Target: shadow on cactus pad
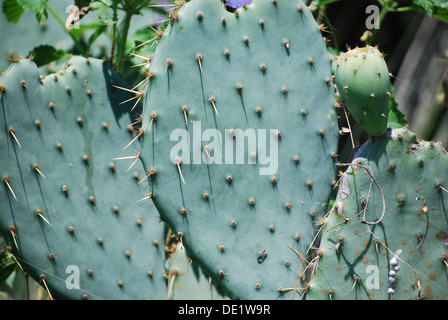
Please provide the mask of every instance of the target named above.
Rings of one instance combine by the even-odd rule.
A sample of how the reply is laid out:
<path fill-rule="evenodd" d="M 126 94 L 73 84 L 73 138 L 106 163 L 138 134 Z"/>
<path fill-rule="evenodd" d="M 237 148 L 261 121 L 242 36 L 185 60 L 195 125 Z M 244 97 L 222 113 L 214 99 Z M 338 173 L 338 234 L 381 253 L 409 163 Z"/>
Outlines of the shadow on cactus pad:
<path fill-rule="evenodd" d="M 135 122 L 136 112 L 129 112 L 134 102 L 119 104 L 133 96 L 117 87 L 127 86 L 102 60 L 73 57 L 65 68 L 56 74 L 40 77 L 36 66 L 31 60 L 19 60 L 0 76 L 1 100 L 0 126 L 1 178 L 0 204 L 3 209 L 0 216 L 0 232 L 7 242 L 9 250 L 23 269 L 50 292 L 53 298 L 72 299 L 165 299 L 167 292 L 164 274 L 164 225 L 159 223 L 158 213 L 149 201 L 138 201 L 145 198 L 145 184 L 137 184 L 145 174 L 136 154 L 138 140 L 123 150 L 137 135 L 131 123 Z"/>
<path fill-rule="evenodd" d="M 440 300 L 448 298 L 448 264 L 447 260 L 448 244 L 448 182 L 446 174 L 448 170 L 448 154 L 439 143 L 417 140 L 413 133 L 404 128 L 394 129 L 375 141 L 351 163 L 347 171 L 340 178 L 338 196 L 332 209 L 327 216 L 323 230 L 321 243 L 315 263 L 314 277 L 307 295 L 308 299 L 379 299 L 383 300 L 432 299 Z"/>

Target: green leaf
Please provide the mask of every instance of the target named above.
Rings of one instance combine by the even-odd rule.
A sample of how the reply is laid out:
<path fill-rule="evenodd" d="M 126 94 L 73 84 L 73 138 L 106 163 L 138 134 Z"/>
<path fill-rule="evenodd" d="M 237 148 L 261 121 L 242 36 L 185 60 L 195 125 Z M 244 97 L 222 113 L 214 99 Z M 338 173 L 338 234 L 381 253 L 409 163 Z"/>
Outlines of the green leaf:
<path fill-rule="evenodd" d="M 88 40 L 87 47 L 89 49 L 99 36 L 107 29 L 107 25 L 102 25 L 98 27 L 94 33 L 90 36 Z"/>
<path fill-rule="evenodd" d="M 433 16 L 434 17 L 445 22 L 448 22 L 448 3 L 444 3 L 442 7 L 436 7 L 434 11 Z"/>
<path fill-rule="evenodd" d="M 330 57 L 334 56 L 338 56 L 342 53 L 341 52 L 339 49 L 331 47 L 327 47 L 327 50 L 330 56 Z"/>
<path fill-rule="evenodd" d="M 151 6 L 146 8 L 148 9 L 146 10 L 149 10 L 164 16 L 168 16 L 167 11 L 167 7 L 161 7 Z M 140 13 L 143 14 L 144 14 L 144 12 Z"/>
<path fill-rule="evenodd" d="M 154 31 L 147 27 L 145 27 L 138 30 L 131 36 L 129 40 L 134 42 L 134 47 L 129 49 L 131 53 L 136 53 L 136 54 L 148 56 L 153 54 L 157 46 L 155 45 L 153 41 L 146 43 L 148 39 L 152 39 L 156 36 Z"/>
<path fill-rule="evenodd" d="M 13 23 L 17 23 L 24 11 L 24 10 L 17 2 L 17 0 L 4 0 L 3 3 L 2 8 L 3 12 L 6 16 L 8 21 Z"/>
<path fill-rule="evenodd" d="M 5 286 L 6 284 L 9 288 L 13 289 L 17 278 L 18 265 L 14 262 L 14 271 L 12 272 L 11 273 L 5 281 Z"/>
<path fill-rule="evenodd" d="M 428 16 L 437 18 L 443 21 L 448 22 L 448 1 L 446 0 L 414 0 L 412 5 L 416 10 L 421 11 L 425 11 Z"/>
<path fill-rule="evenodd" d="M 104 25 L 111 25 L 116 23 L 117 22 L 114 18 L 110 17 L 102 17 L 98 15 L 99 16 L 97 16 L 100 22 Z"/>
<path fill-rule="evenodd" d="M 101 3 L 103 6 L 112 7 L 113 1 L 111 0 L 103 0 L 99 1 L 94 1 L 92 5 L 91 6 L 97 5 L 95 4 L 97 3 Z"/>
<path fill-rule="evenodd" d="M 397 128 L 401 128 L 406 126 L 408 125 L 408 121 L 406 119 L 405 115 L 399 110 L 398 105 L 393 95 L 394 89 L 393 84 L 391 84 L 390 87 L 389 111 L 388 126 L 388 127 L 393 129 Z"/>
<path fill-rule="evenodd" d="M 424 10 L 425 10 L 428 15 L 431 16 L 432 16 L 433 12 L 434 2 L 436 0 L 414 0 L 413 3 L 416 6 L 420 7 Z"/>
<path fill-rule="evenodd" d="M 34 48 L 32 52 L 29 54 L 34 56 L 34 61 L 38 67 L 42 66 L 54 61 L 58 60 L 67 56 L 66 52 L 62 50 L 58 50 L 53 47 L 54 46 L 46 45 L 41 45 L 41 46 Z"/>
<path fill-rule="evenodd" d="M 24 9 L 32 12 L 36 14 L 36 18 L 39 23 L 43 23 L 47 20 L 48 16 L 47 9 L 46 11 L 47 0 L 17 0 L 17 3 Z"/>
<path fill-rule="evenodd" d="M 74 28 L 70 31 L 73 36 L 77 39 L 85 39 L 89 36 L 90 32 L 91 31 L 95 32 L 90 36 L 94 36 L 94 34 L 101 33 L 104 31 L 103 28 L 108 26 L 103 25 L 100 21 L 96 20 L 90 23 L 81 24 L 80 23 L 79 28 Z M 88 45 L 90 48 L 91 43 Z M 91 38 L 94 40 L 96 39 Z"/>
<path fill-rule="evenodd" d="M 89 6 L 92 1 L 90 0 L 75 0 L 75 5 L 79 7 L 80 8 Z"/>
<path fill-rule="evenodd" d="M 0 253 L 0 285 L 2 285 L 11 275 L 18 267 L 11 254 L 5 251 L 5 252 Z"/>

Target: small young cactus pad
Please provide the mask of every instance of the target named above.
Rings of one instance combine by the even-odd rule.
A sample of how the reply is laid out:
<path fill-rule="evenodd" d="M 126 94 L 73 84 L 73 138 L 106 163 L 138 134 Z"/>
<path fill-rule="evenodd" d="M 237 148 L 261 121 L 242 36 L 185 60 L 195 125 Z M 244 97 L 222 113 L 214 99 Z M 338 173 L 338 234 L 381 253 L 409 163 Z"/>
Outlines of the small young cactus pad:
<path fill-rule="evenodd" d="M 151 61 L 151 77 L 146 90 L 143 114 L 142 158 L 146 171 L 154 170 L 148 177 L 153 199 L 163 219 L 178 236 L 195 260 L 223 289 L 229 297 L 248 299 L 276 299 L 301 298 L 302 276 L 306 271 L 316 218 L 324 214 L 336 172 L 334 164 L 338 138 L 334 91 L 331 82 L 331 62 L 320 30 L 310 10 L 299 0 L 258 0 L 234 13 L 227 12 L 217 0 L 192 0 L 181 7 L 160 40 Z"/>
<path fill-rule="evenodd" d="M 367 47 L 354 49 L 340 55 L 333 62 L 332 66 L 338 91 L 347 108 L 354 118 L 369 135 L 374 136 L 379 136 L 385 133 L 387 129 L 389 110 L 389 94 L 390 87 L 389 72 L 385 61 L 380 51 L 375 47 Z"/>
<path fill-rule="evenodd" d="M 167 260 L 166 265 L 169 276 L 168 283 L 168 299 L 177 300 L 217 300 L 228 299 L 219 292 L 214 284 L 210 280 L 210 278 L 205 275 L 197 264 L 189 258 L 185 247 L 181 243 L 177 243 L 172 252 Z"/>
<path fill-rule="evenodd" d="M 351 166 L 342 176 L 339 182 L 339 193 L 334 206 L 326 220 L 320 247 L 320 256 L 315 264 L 316 268 L 307 298 L 312 299 L 396 299 L 400 300 L 415 299 L 446 299 L 448 295 L 447 261 L 448 247 L 448 190 L 444 187 L 448 186 L 448 154 L 439 143 L 417 141 L 414 134 L 405 129 L 395 129 L 369 146 L 367 150 L 352 162 Z"/>
<path fill-rule="evenodd" d="M 149 201 L 138 202 L 144 195 L 144 185 L 138 185 L 133 173 L 145 176 L 139 161 L 128 171 L 129 165 L 137 158 L 134 152 L 138 141 L 129 149 L 122 151 L 134 134 L 127 130 L 135 115 L 128 112 L 132 104 L 118 105 L 129 98 L 129 94 L 113 86 L 125 86 L 118 76 L 102 60 L 73 57 L 63 71 L 40 78 L 36 64 L 27 59 L 16 62 L 0 76 L 0 87 L 4 88 L 0 102 L 0 151 L 0 171 L 2 176 L 0 198 L 0 232 L 7 242 L 8 248 L 24 270 L 49 291 L 53 298 L 70 299 L 166 299 L 167 290 L 164 275 L 164 249 L 153 245 L 154 241 L 164 242 L 164 225 L 159 223 L 158 213 Z M 130 159 L 126 160 L 114 159 L 125 156 Z"/>

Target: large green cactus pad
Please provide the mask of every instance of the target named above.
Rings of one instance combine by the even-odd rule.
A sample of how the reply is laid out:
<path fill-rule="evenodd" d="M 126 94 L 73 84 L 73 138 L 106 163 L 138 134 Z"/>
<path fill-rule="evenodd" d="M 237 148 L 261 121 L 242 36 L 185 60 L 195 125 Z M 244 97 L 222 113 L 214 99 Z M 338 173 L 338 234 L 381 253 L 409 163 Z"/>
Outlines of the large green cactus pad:
<path fill-rule="evenodd" d="M 127 172 L 133 159 L 120 161 L 113 158 L 134 155 L 137 142 L 123 151 L 134 134 L 128 127 L 134 120 L 129 111 L 132 103 L 119 105 L 130 96 L 112 85 L 123 86 L 122 80 L 101 60 L 73 57 L 64 70 L 41 79 L 34 63 L 28 60 L 19 60 L 0 76 L 1 99 L 0 126 L 0 170 L 2 175 L 0 198 L 0 231 L 20 265 L 35 279 L 48 288 L 53 297 L 76 299 L 166 299 L 166 282 L 164 278 L 164 228 L 154 207 L 149 208 L 149 201 L 136 202 L 144 197 L 144 187 L 134 175 L 144 173 L 138 162 Z"/>
<path fill-rule="evenodd" d="M 323 38 L 310 10 L 301 1 L 285 0 L 280 1 L 258 0 L 233 14 L 226 11 L 218 0 L 194 0 L 185 4 L 173 16 L 173 21 L 161 37 L 151 61 L 150 81 L 146 90 L 143 116 L 142 157 L 155 203 L 163 219 L 181 239 L 195 261 L 221 286 L 229 297 L 248 299 L 283 299 L 300 298 L 301 276 L 307 266 L 304 258 L 310 253 L 315 229 L 314 219 L 324 214 L 336 172 L 334 164 L 338 138 L 334 91 L 331 81 L 331 64 Z"/>
<path fill-rule="evenodd" d="M 319 251 L 320 258 L 316 259 L 314 264 L 317 268 L 308 293 L 308 299 L 446 299 L 448 295 L 447 257 L 448 235 L 448 192 L 446 188 L 448 184 L 448 154 L 439 143 L 416 140 L 415 135 L 406 129 L 395 129 L 386 136 L 376 141 L 371 145 L 354 160 L 352 166 L 342 175 L 339 185 L 339 194 L 326 222 Z"/>

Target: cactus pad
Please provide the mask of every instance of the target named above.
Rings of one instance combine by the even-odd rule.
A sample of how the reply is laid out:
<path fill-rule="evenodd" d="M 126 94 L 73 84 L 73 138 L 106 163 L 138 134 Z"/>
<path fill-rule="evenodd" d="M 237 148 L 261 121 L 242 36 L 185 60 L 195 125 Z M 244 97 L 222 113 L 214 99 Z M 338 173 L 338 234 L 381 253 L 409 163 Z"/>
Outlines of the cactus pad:
<path fill-rule="evenodd" d="M 128 126 L 135 120 L 128 111 L 133 104 L 118 105 L 130 96 L 112 85 L 124 86 L 121 79 L 100 60 L 74 57 L 68 63 L 65 69 L 55 74 L 40 78 L 36 65 L 29 60 L 19 60 L 0 76 L 1 99 L 0 127 L 1 172 L 2 176 L 0 198 L 0 230 L 10 250 L 24 270 L 48 289 L 54 298 L 85 299 L 165 299 L 167 290 L 164 275 L 164 228 L 154 207 L 149 208 L 149 201 L 136 202 L 144 196 L 144 187 L 133 174 L 144 174 L 139 161 L 127 173 L 131 160 L 120 161 L 113 158 L 134 155 L 135 144 L 122 151 L 133 135 Z"/>
<path fill-rule="evenodd" d="M 177 300 L 218 300 L 225 299 L 210 280 L 210 278 L 204 275 L 204 274 L 198 265 L 189 259 L 185 247 L 178 242 L 169 257 L 166 264 L 169 275 L 168 292 L 168 299 Z"/>
<path fill-rule="evenodd" d="M 448 295 L 447 261 L 448 233 L 447 213 L 448 192 L 447 188 L 448 154 L 439 143 L 416 140 L 415 135 L 406 129 L 395 129 L 369 146 L 342 176 L 339 185 L 339 193 L 334 206 L 327 219 L 325 228 L 322 232 L 322 241 L 314 265 L 316 269 L 307 298 L 312 299 L 446 299 Z"/>
<path fill-rule="evenodd" d="M 380 51 L 375 47 L 367 47 L 354 49 L 342 54 L 335 59 L 332 66 L 338 91 L 347 108 L 354 118 L 369 135 L 374 136 L 378 136 L 386 133 L 389 113 L 389 96 L 390 84 L 388 68 Z"/>
<path fill-rule="evenodd" d="M 336 172 L 334 164 L 338 139 L 334 91 L 331 81 L 331 62 L 321 33 L 310 10 L 299 0 L 259 0 L 232 13 L 227 12 L 217 0 L 194 0 L 183 5 L 173 17 L 169 27 L 162 35 L 151 61 L 150 79 L 146 90 L 143 114 L 142 158 L 151 188 L 153 199 L 163 219 L 177 235 L 191 254 L 191 258 L 200 265 L 231 298 L 256 299 L 277 299 L 300 298 L 306 256 L 313 241 L 314 220 L 324 213 Z"/>

